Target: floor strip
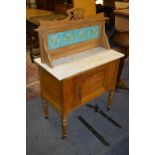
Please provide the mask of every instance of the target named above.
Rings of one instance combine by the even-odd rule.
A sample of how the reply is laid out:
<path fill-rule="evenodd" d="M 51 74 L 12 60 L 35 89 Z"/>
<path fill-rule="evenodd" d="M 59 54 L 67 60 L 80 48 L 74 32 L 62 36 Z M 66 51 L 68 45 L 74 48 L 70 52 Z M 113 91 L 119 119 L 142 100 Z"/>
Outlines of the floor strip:
<path fill-rule="evenodd" d="M 123 127 L 119 124 L 105 113 L 103 111 L 99 111 L 100 114 L 104 117 L 110 122 L 114 125 L 120 128 L 121 128 Z"/>
<path fill-rule="evenodd" d="M 91 131 L 95 137 L 96 136 L 98 139 L 99 140 L 100 140 L 102 144 L 108 147 L 109 146 L 111 145 L 97 132 L 83 117 L 79 116 L 78 117 L 78 118 L 81 122 L 82 123 L 87 127 L 87 130 L 88 128 L 90 132 Z"/>
<path fill-rule="evenodd" d="M 94 109 L 94 111 L 99 113 L 100 114 L 110 122 L 114 125 L 120 128 L 122 128 L 122 126 L 110 117 L 104 112 L 100 110 L 99 109 L 98 105 L 97 104 L 94 106 L 89 104 L 85 105 L 90 108 Z"/>

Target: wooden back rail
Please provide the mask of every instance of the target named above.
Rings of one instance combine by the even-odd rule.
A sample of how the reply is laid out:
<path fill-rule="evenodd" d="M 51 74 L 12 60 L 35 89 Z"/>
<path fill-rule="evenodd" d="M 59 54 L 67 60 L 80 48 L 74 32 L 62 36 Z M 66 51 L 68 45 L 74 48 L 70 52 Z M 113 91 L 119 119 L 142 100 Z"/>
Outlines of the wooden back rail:
<path fill-rule="evenodd" d="M 83 18 L 83 13 L 85 12 L 81 9 L 79 8 L 75 8 L 67 11 L 68 15 L 68 16 L 65 20 L 59 21 L 42 21 L 40 22 L 40 26 L 36 30 L 39 34 L 40 49 L 41 57 L 41 61 L 42 63 L 46 63 L 48 66 L 53 67 L 53 60 L 67 56 L 71 55 L 76 53 L 83 52 L 88 49 L 94 48 L 100 46 L 105 48 L 106 49 L 110 49 L 110 47 L 105 31 L 105 22 L 106 18 L 105 18 L 103 13 L 94 15 L 95 16 L 90 16 Z"/>

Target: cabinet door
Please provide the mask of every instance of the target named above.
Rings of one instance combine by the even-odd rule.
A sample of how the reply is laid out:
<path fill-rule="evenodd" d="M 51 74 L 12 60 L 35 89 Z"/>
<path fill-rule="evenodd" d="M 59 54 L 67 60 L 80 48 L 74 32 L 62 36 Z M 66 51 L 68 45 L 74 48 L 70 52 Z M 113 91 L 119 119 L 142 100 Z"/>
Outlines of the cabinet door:
<path fill-rule="evenodd" d="M 78 99 L 78 104 L 83 104 L 91 100 L 105 92 L 112 89 L 115 89 L 116 82 L 117 76 L 118 67 L 119 61 L 117 60 L 115 61 L 114 61 L 96 68 L 86 72 L 82 74 L 77 77 L 78 79 L 77 89 Z"/>
<path fill-rule="evenodd" d="M 115 61 L 109 63 L 90 70 L 84 72 L 76 76 L 68 78 L 63 81 L 63 93 L 64 103 L 67 110 L 70 111 L 74 109 L 79 106 L 84 104 L 100 95 L 109 90 L 115 89 L 116 82 L 117 76 L 118 67 L 119 63 L 119 60 L 115 60 Z"/>
<path fill-rule="evenodd" d="M 87 102 L 100 95 L 107 90 L 106 85 L 107 84 L 106 81 L 107 69 L 107 65 L 105 65 L 103 66 L 98 68 L 94 70 L 89 71 L 83 74 L 78 77 L 78 87 L 76 88 L 78 88 L 77 92 L 78 90 L 78 94 L 79 100 L 78 98 L 79 103 L 77 104 L 82 104 Z"/>

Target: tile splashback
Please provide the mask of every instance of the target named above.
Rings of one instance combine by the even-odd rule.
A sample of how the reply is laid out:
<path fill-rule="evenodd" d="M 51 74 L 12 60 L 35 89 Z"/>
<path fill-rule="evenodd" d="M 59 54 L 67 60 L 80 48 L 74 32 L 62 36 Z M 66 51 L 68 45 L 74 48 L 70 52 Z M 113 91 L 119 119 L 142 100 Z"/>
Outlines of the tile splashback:
<path fill-rule="evenodd" d="M 62 47 L 74 44 L 86 41 L 93 39 L 95 39 L 99 38 L 99 25 L 94 25 L 96 26 L 91 26 L 83 28 L 72 30 L 50 34 L 48 36 L 48 50 L 51 50 Z"/>

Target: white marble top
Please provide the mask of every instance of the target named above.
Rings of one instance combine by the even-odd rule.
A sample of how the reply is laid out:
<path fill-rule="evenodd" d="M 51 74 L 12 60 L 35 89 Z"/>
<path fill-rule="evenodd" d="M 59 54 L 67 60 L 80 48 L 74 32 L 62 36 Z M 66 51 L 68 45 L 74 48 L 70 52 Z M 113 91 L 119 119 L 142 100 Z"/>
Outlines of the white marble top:
<path fill-rule="evenodd" d="M 96 48 L 90 49 L 80 53 L 69 56 L 55 60 L 53 63 L 54 67 L 50 67 L 44 63 L 41 63 L 41 59 L 39 58 L 38 58 L 34 60 L 36 64 L 37 64 L 43 68 L 56 78 L 56 79 L 61 80 L 65 79 L 80 73 L 85 71 L 96 67 L 107 63 L 120 58 L 124 56 L 124 54 L 123 54 L 111 49 L 109 50 L 105 49 L 102 47 L 98 47 Z"/>

